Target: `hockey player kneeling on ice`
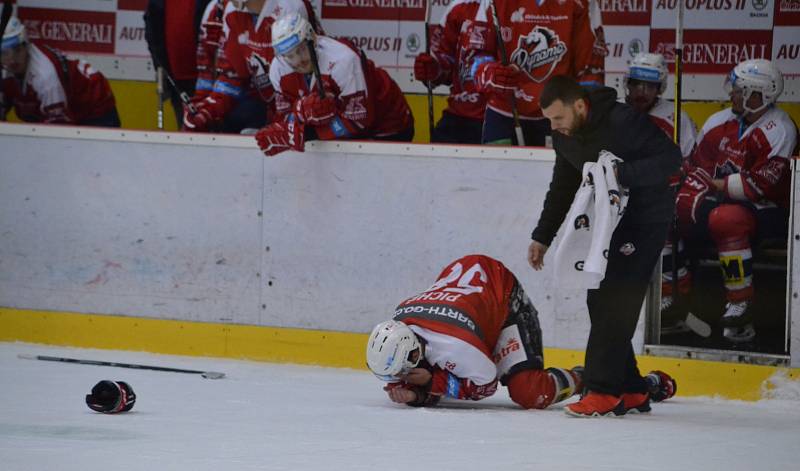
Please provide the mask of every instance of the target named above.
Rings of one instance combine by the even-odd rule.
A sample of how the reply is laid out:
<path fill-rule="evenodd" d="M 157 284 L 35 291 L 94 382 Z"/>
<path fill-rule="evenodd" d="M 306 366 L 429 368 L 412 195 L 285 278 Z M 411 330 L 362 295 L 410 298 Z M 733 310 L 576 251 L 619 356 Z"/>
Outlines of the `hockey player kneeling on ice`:
<path fill-rule="evenodd" d="M 130 411 L 133 407 L 136 400 L 136 396 L 132 388 L 128 383 L 121 381 L 102 380 L 93 387 L 90 394 L 86 396 L 86 403 L 89 408 L 97 412 L 112 414 Z"/>
<path fill-rule="evenodd" d="M 496 393 L 498 381 L 508 387 L 511 399 L 524 408 L 541 409 L 568 398 L 581 388 L 580 366 L 569 370 L 558 368 L 544 368 L 541 334 L 537 312 L 514 275 L 500 262 L 484 255 L 468 255 L 453 262 L 444 269 L 434 284 L 425 291 L 400 303 L 393 319 L 376 326 L 369 338 L 366 352 L 368 366 L 375 375 L 390 383 L 384 388 L 392 401 L 415 406 L 433 406 L 443 397 L 478 401 Z"/>
<path fill-rule="evenodd" d="M 398 85 L 382 70 L 351 44 L 316 34 L 302 12 L 295 12 L 279 19 L 272 28 L 272 45 L 276 54 L 270 65 L 270 80 L 275 89 L 277 119 L 255 135 L 260 148 L 268 157 L 289 150 L 303 151 L 305 140 L 368 139 L 392 141 L 411 141 L 414 133 L 412 114 Z"/>

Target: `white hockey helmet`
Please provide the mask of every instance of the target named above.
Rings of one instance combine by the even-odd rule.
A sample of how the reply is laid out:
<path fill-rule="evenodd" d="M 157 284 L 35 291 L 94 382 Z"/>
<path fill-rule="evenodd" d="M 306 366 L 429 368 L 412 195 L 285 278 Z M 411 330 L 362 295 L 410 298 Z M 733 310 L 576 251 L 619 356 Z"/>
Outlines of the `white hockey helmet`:
<path fill-rule="evenodd" d="M 304 14 L 298 11 L 282 17 L 275 22 L 272 27 L 272 45 L 277 55 L 284 55 L 290 52 L 305 41 L 314 38 L 314 30 Z"/>
<path fill-rule="evenodd" d="M 368 367 L 377 377 L 385 381 L 397 379 L 398 375 L 405 373 L 417 366 L 422 356 L 420 352 L 412 362 L 412 352 L 421 347 L 417 337 L 405 323 L 398 321 L 390 320 L 379 324 L 374 328 L 368 340 L 366 352 Z"/>
<path fill-rule="evenodd" d="M 659 94 L 663 93 L 666 88 L 668 72 L 667 66 L 664 58 L 661 54 L 655 53 L 637 53 L 630 63 L 628 71 L 624 76 L 626 87 L 630 79 L 646 82 L 660 83 Z"/>
<path fill-rule="evenodd" d="M 743 92 L 744 106 L 745 110 L 751 113 L 756 113 L 773 104 L 783 91 L 784 85 L 781 72 L 771 61 L 764 59 L 751 59 L 742 62 L 735 66 L 726 79 L 725 84 L 725 91 L 729 94 L 735 89 L 739 89 Z M 753 92 L 760 92 L 762 99 L 762 105 L 756 109 L 750 109 L 746 104 Z"/>
<path fill-rule="evenodd" d="M 2 38 L 2 45 L 0 49 L 4 50 L 13 48 L 19 45 L 27 42 L 27 38 L 24 25 L 17 17 L 12 17 L 7 25 Z"/>

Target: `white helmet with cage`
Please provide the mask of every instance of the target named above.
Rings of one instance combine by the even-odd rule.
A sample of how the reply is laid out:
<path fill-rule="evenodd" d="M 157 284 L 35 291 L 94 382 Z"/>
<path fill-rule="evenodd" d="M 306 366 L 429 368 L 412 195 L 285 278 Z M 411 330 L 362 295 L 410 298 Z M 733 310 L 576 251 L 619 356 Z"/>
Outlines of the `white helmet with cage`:
<path fill-rule="evenodd" d="M 626 87 L 629 80 L 636 80 L 646 82 L 660 83 L 659 94 L 663 93 L 666 88 L 668 72 L 667 66 L 664 58 L 661 54 L 655 53 L 638 53 L 634 57 L 624 78 Z"/>
<path fill-rule="evenodd" d="M 277 55 L 285 55 L 304 42 L 314 38 L 314 32 L 313 28 L 304 14 L 300 10 L 280 18 L 272 25 L 272 45 Z"/>
<path fill-rule="evenodd" d="M 751 59 L 742 62 L 735 66 L 726 79 L 725 86 L 725 91 L 729 94 L 736 90 L 741 90 L 744 102 L 744 109 L 751 113 L 756 113 L 775 103 L 783 91 L 784 85 L 781 72 L 771 61 L 764 59 Z M 753 92 L 761 93 L 762 105 L 754 109 L 748 107 L 747 103 Z"/>
<path fill-rule="evenodd" d="M 0 49 L 4 50 L 13 48 L 19 45 L 27 42 L 27 38 L 24 25 L 17 17 L 12 17 L 8 23 L 2 38 L 2 45 Z"/>
<path fill-rule="evenodd" d="M 421 352 L 412 360 L 412 354 L 415 350 L 420 348 L 420 343 L 417 337 L 405 323 L 398 321 L 390 320 L 377 325 L 370 335 L 366 349 L 367 365 L 372 372 L 379 378 L 385 381 L 395 380 L 400 375 L 406 373 L 417 366 L 422 356 Z"/>

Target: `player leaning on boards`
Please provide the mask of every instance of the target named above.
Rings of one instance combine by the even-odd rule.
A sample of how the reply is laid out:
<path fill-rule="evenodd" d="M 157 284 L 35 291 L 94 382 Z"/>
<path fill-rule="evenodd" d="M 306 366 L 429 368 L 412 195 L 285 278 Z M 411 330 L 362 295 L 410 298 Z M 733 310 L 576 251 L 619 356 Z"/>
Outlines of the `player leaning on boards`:
<path fill-rule="evenodd" d="M 681 158 L 680 149 L 647 116 L 618 101 L 616 91 L 607 86 L 589 91 L 567 76 L 555 76 L 546 84 L 540 98 L 543 114 L 550 120 L 556 157 L 552 179 L 528 252 L 528 261 L 534 269 L 541 270 L 545 253 L 566 216 L 582 179 L 584 163 L 597 161 L 600 151 L 607 150 L 622 160 L 617 167 L 619 183 L 630 190 L 626 211 L 612 234 L 605 276 L 598 289 L 587 289 L 587 304 L 591 322 L 583 381 L 588 393 L 579 401 L 564 408 L 568 414 L 576 416 L 622 415 L 628 410 L 648 405 L 648 384 L 639 372 L 631 343 L 648 283 L 664 243 L 674 209 L 674 196 L 668 185 L 668 178 L 679 169 Z"/>
<path fill-rule="evenodd" d="M 430 288 L 404 301 L 396 308 L 394 318 L 375 327 L 368 340 L 366 355 L 368 368 L 379 378 L 388 382 L 384 389 L 392 401 L 413 406 L 434 406 L 443 398 L 479 400 L 496 393 L 498 381 L 508 387 L 511 399 L 521 407 L 541 409 L 568 398 L 580 390 L 580 369 L 544 368 L 541 331 L 537 312 L 514 275 L 501 262 L 484 255 L 468 255 L 449 264 Z M 668 388 L 674 389 L 674 381 L 658 382 L 663 377 L 654 373 L 652 380 L 656 396 L 672 395 Z"/>
<path fill-rule="evenodd" d="M 112 91 L 106 78 L 83 60 L 69 59 L 56 49 L 30 41 L 27 37 L 23 23 L 13 17 L 8 24 L 2 38 L 2 59 L 3 79 L 1 84 L 4 98 L 0 106 L 0 121 L 5 120 L 9 105 L 13 107 L 17 115 L 22 121 L 37 123 L 51 123 L 109 127 L 120 127 L 120 121 Z"/>
<path fill-rule="evenodd" d="M 267 157 L 289 150 L 303 151 L 305 140 L 369 139 L 391 141 L 411 141 L 414 133 L 413 116 L 399 87 L 384 70 L 378 67 L 352 44 L 315 33 L 303 12 L 294 12 L 279 19 L 274 25 L 272 42 L 275 52 L 270 68 L 270 79 L 275 89 L 275 103 L 277 114 L 275 121 L 258 132 L 255 140 Z"/>

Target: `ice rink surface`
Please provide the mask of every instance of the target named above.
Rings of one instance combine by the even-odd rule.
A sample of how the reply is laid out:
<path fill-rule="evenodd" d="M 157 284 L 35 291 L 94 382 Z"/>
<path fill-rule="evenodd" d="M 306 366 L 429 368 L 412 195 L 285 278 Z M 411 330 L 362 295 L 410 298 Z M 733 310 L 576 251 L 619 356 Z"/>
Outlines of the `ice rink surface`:
<path fill-rule="evenodd" d="M 567 417 L 558 405 L 544 411 L 525 411 L 515 407 L 503 389 L 494 397 L 480 402 L 451 403 L 437 409 L 415 409 L 390 403 L 381 389 L 381 383 L 366 371 L 350 370 L 127 352 L 52 347 L 17 343 L 0 343 L 0 469 L 5 471 L 246 470 L 506 470 L 612 470 L 617 471 L 756 470 L 760 471 L 800 469 L 800 406 L 795 383 L 784 384 L 783 399 L 771 399 L 753 403 L 706 398 L 677 398 L 653 406 L 653 413 L 613 419 L 580 419 Z M 127 381 L 139 396 L 132 412 L 115 415 L 97 414 L 86 407 L 84 399 L 96 382 L 103 379 Z M 197 375 L 58 363 L 19 359 L 17 354 L 36 354 L 224 372 L 228 376 L 218 380 L 205 379 Z"/>

